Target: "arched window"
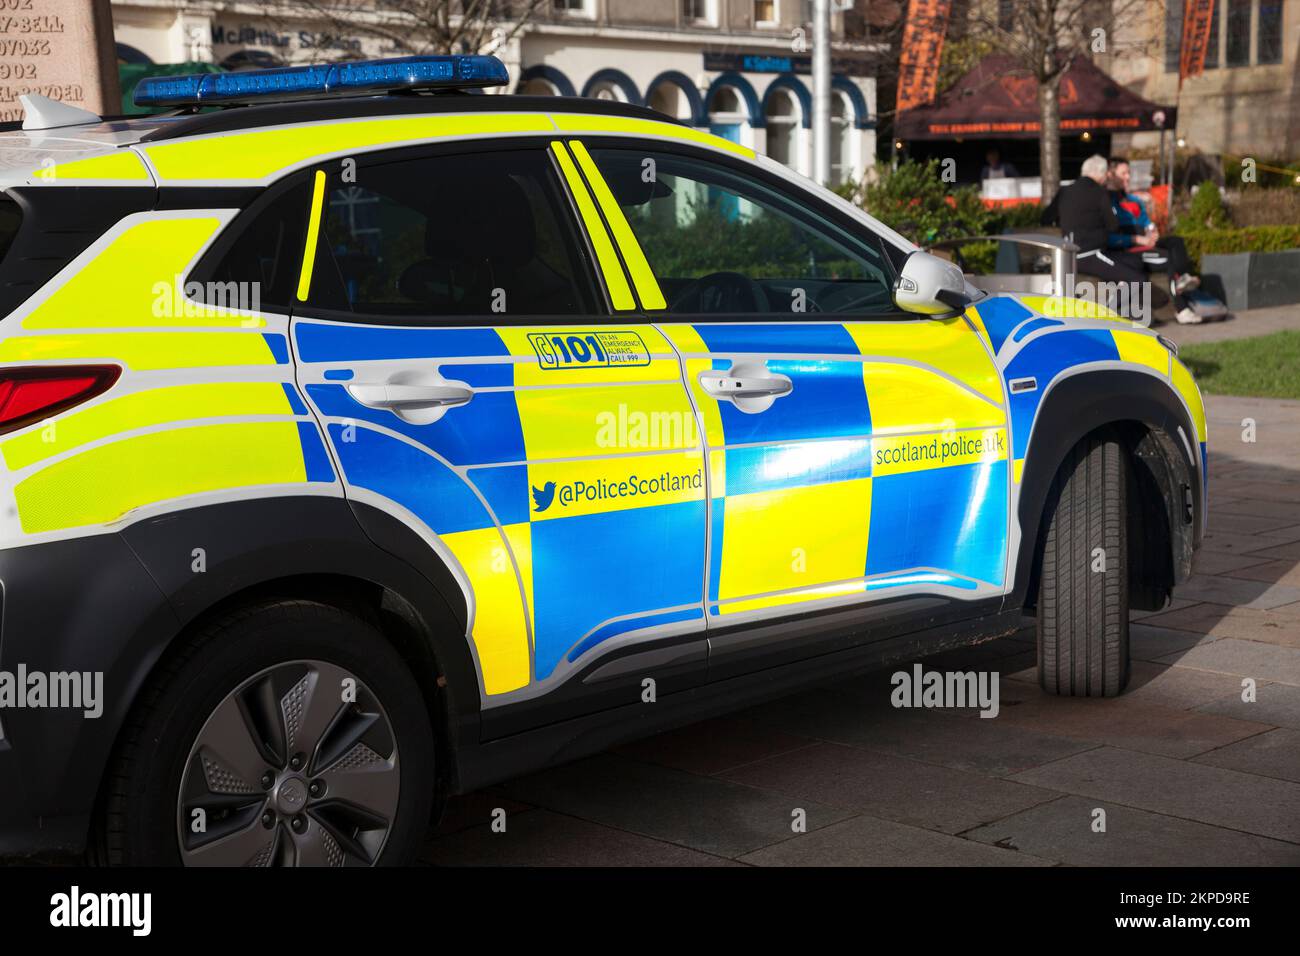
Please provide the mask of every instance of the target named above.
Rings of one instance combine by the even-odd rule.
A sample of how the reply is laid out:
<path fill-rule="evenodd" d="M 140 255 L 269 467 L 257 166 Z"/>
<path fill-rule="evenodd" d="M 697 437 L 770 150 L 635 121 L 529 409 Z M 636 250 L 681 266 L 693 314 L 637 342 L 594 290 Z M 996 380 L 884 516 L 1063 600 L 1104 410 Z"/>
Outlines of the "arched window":
<path fill-rule="evenodd" d="M 853 108 L 844 92 L 833 91 L 831 98 L 830 143 L 831 186 L 838 186 L 853 178 L 854 174 L 852 151 L 853 119 Z"/>
<path fill-rule="evenodd" d="M 690 104 L 684 92 L 677 86 L 671 83 L 662 83 L 655 88 L 647 102 L 647 106 L 652 109 L 672 118 L 682 120 L 692 120 Z"/>
<path fill-rule="evenodd" d="M 115 44 L 117 62 L 120 64 L 124 63 L 129 64 L 152 64 L 153 60 L 147 55 L 135 47 L 119 42 Z"/>
<path fill-rule="evenodd" d="M 790 90 L 781 89 L 773 92 L 768 99 L 765 119 L 767 140 L 767 153 L 769 157 L 787 166 L 797 169 L 799 165 L 798 136 L 800 118 L 798 105 Z"/>
<path fill-rule="evenodd" d="M 740 94 L 732 87 L 723 86 L 714 91 L 709 103 L 710 118 L 717 116 L 734 122 L 739 120 L 742 109 Z"/>
<path fill-rule="evenodd" d="M 587 95 L 597 99 L 626 102 L 627 98 L 623 91 L 617 84 L 607 81 L 602 81 L 593 85 Z"/>
<path fill-rule="evenodd" d="M 562 95 L 558 89 L 549 81 L 540 77 L 533 77 L 522 82 L 517 89 L 517 93 L 528 95 L 551 96 Z"/>

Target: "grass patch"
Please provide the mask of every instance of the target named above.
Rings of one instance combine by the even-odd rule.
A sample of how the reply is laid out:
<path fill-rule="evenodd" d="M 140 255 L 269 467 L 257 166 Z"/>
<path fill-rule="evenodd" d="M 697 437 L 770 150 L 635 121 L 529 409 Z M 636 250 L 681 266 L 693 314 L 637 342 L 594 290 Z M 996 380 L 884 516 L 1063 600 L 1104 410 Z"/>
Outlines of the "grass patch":
<path fill-rule="evenodd" d="M 1201 389 L 1209 393 L 1240 396 L 1300 399 L 1300 331 L 1284 331 L 1258 337 L 1188 345 L 1180 350 L 1180 358 L 1192 373 Z"/>

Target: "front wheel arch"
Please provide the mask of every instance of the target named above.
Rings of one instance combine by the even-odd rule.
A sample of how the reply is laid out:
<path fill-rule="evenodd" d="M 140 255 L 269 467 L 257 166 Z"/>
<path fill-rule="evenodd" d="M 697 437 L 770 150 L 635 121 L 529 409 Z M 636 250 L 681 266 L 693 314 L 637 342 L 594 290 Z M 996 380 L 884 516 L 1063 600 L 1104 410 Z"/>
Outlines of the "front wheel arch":
<path fill-rule="evenodd" d="M 1078 443 L 1099 430 L 1112 428 L 1122 437 L 1131 459 L 1147 458 L 1152 476 L 1137 485 L 1149 498 L 1153 490 L 1170 493 L 1167 546 L 1161 545 L 1141 557 L 1137 571 L 1157 584 L 1138 588 L 1139 608 L 1153 601 L 1155 593 L 1170 588 L 1190 573 L 1191 556 L 1200 539 L 1203 522 L 1203 484 L 1194 424 L 1180 398 L 1168 383 L 1151 374 L 1107 368 L 1070 376 L 1050 385 L 1035 417 L 1020 484 L 1017 514 L 1020 531 L 1013 585 L 1006 607 L 1033 608 L 1041 565 L 1045 515 L 1051 484 L 1065 458 Z M 1189 489 L 1190 520 L 1184 515 L 1181 488 L 1173 488 L 1173 478 Z"/>

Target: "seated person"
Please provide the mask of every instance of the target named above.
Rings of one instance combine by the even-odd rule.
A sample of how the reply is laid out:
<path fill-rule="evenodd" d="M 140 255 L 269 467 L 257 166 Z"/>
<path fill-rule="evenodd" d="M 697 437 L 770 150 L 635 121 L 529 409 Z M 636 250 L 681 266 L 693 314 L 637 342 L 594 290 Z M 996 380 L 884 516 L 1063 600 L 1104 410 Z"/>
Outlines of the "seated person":
<path fill-rule="evenodd" d="M 1139 197 L 1130 192 L 1131 170 L 1129 162 L 1124 157 L 1113 157 L 1109 162 L 1109 186 L 1111 202 L 1120 228 L 1108 234 L 1107 248 L 1128 257 L 1132 264 L 1137 265 L 1142 253 L 1151 250 L 1159 250 L 1166 254 L 1170 278 L 1170 292 L 1177 310 L 1177 320 L 1184 324 L 1199 322 L 1201 318 L 1191 309 L 1184 293 L 1199 287 L 1199 278 L 1190 273 L 1190 260 L 1183 240 L 1175 236 L 1161 236 Z"/>
<path fill-rule="evenodd" d="M 1041 223 L 1059 225 L 1064 236 L 1078 246 L 1077 269 L 1105 281 L 1146 282 L 1146 273 L 1126 255 L 1112 254 L 1107 249 L 1109 235 L 1119 230 L 1119 223 L 1106 188 L 1109 172 L 1106 157 L 1094 154 L 1083 162 L 1079 178 L 1059 191 L 1042 213 Z"/>

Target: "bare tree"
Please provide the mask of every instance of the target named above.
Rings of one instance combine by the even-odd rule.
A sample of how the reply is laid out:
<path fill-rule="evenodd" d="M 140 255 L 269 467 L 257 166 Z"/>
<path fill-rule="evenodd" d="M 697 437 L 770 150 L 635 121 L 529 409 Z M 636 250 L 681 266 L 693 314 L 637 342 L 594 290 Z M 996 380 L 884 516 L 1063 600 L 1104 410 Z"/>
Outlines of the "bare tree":
<path fill-rule="evenodd" d="M 517 36 L 537 13 L 546 7 L 547 0 L 258 0 L 268 18 L 279 23 L 314 20 L 324 29 L 339 35 L 367 37 L 381 41 L 387 53 L 398 55 L 470 54 L 494 52 Z"/>
<path fill-rule="evenodd" d="M 1077 56 L 1096 54 L 1112 56 L 1142 55 L 1148 52 L 1153 39 L 1143 33 L 1143 13 L 1153 0 L 1014 0 L 1008 3 L 995 0 L 974 0 L 960 19 L 954 14 L 953 29 L 988 45 L 991 50 L 1012 56 L 1018 67 L 1037 81 L 1040 124 L 1040 158 L 1043 204 L 1049 203 L 1059 189 L 1061 176 L 1059 88 L 1062 76 Z"/>

